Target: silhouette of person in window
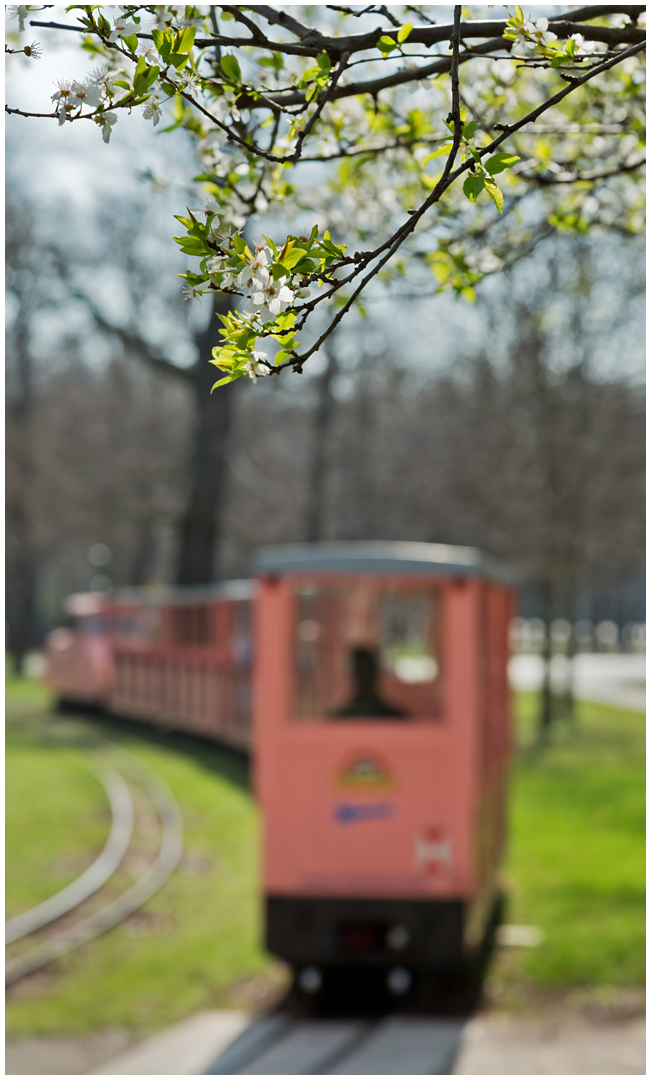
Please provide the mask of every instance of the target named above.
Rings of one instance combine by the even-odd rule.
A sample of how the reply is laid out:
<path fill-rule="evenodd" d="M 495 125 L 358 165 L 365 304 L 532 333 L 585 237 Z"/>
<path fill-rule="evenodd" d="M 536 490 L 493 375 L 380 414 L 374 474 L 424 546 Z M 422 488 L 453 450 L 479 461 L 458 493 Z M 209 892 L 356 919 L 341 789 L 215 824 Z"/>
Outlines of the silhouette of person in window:
<path fill-rule="evenodd" d="M 354 683 L 353 696 L 349 703 L 332 713 L 336 718 L 371 717 L 390 717 L 403 718 L 407 716 L 405 712 L 382 699 L 378 690 L 379 668 L 377 650 L 358 646 L 350 650 L 351 675 Z"/>

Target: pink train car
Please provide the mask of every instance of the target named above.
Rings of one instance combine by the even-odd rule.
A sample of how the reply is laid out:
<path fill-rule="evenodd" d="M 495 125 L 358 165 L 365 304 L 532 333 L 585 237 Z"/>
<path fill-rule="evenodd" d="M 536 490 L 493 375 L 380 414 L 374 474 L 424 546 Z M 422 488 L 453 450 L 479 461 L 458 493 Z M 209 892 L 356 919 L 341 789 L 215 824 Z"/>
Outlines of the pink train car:
<path fill-rule="evenodd" d="M 498 872 L 504 843 L 510 734 L 507 673 L 509 621 L 513 613 L 513 595 L 505 568 L 474 549 L 419 543 L 370 542 L 291 545 L 261 550 L 258 559 L 258 580 L 170 590 L 156 597 L 136 589 L 107 598 L 80 594 L 67 604 L 75 629 L 53 631 L 47 646 L 47 682 L 61 699 L 103 706 L 111 712 L 216 739 L 253 752 L 254 782 L 264 821 L 263 860 L 267 947 L 298 970 L 306 989 L 316 988 L 324 970 L 351 965 L 408 973 L 456 966 L 482 942 L 498 896 Z"/>
<path fill-rule="evenodd" d="M 409 981 L 414 973 L 457 966 L 481 944 L 498 898 L 498 871 L 505 838 L 508 760 L 511 746 L 507 673 L 508 627 L 514 604 L 505 569 L 472 549 L 433 544 L 376 542 L 306 545 L 263 550 L 257 563 L 261 578 L 256 617 L 257 659 L 254 675 L 255 784 L 264 819 L 264 882 L 268 950 L 296 967 L 308 988 L 317 986 L 325 969 L 354 963 L 380 967 Z"/>
<path fill-rule="evenodd" d="M 234 581 L 212 586 L 171 589 L 156 593 L 143 589 L 122 590 L 109 597 L 83 593 L 69 598 L 66 605 L 71 628 L 52 631 L 46 645 L 46 682 L 61 701 L 101 706 L 111 713 L 224 741 L 241 749 L 248 749 L 251 741 L 252 600 L 256 584 L 251 581 Z"/>

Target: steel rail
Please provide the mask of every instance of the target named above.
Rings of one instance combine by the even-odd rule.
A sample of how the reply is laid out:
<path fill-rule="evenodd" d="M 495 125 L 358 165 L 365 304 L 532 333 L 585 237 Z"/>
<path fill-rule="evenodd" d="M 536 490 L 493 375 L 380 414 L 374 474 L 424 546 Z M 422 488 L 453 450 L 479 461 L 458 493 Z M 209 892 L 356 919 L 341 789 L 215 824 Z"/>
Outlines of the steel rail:
<path fill-rule="evenodd" d="M 162 833 L 160 850 L 154 863 L 126 892 L 97 912 L 64 931 L 7 962 L 5 969 L 5 984 L 10 985 L 95 938 L 118 924 L 144 904 L 164 883 L 179 863 L 183 848 L 183 822 L 180 810 L 167 784 L 152 770 L 128 752 L 111 744 L 104 744 L 111 747 L 111 756 L 116 767 L 129 776 L 145 790 L 156 808 L 161 823 Z"/>
<path fill-rule="evenodd" d="M 100 888 L 118 868 L 129 846 L 133 832 L 134 810 L 129 788 L 122 776 L 112 766 L 102 763 L 97 775 L 105 790 L 109 801 L 112 817 L 112 825 L 106 844 L 98 857 L 87 870 L 67 886 L 43 902 L 7 921 L 5 925 L 5 943 L 10 944 L 42 928 L 76 907 Z"/>

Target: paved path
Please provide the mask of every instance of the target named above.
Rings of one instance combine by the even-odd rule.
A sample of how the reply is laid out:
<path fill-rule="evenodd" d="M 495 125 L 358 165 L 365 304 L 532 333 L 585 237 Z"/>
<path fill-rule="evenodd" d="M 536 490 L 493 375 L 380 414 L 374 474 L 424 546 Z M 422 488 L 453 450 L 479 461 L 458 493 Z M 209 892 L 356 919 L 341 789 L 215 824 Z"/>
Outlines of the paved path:
<path fill-rule="evenodd" d="M 575 659 L 574 685 L 577 698 L 609 704 L 620 707 L 645 711 L 645 689 L 646 657 L 639 654 L 605 654 L 579 654 Z M 510 680 L 513 688 L 519 690 L 537 690 L 542 682 L 543 666 L 541 656 L 521 654 L 511 658 L 509 669 Z M 563 656 L 555 656 L 552 661 L 552 682 L 556 690 L 562 690 L 566 684 L 567 662 Z"/>
<path fill-rule="evenodd" d="M 394 1016 L 371 1022 L 360 1020 L 295 1020 L 275 1015 L 252 1019 L 240 1011 L 203 1011 L 111 1057 L 119 1047 L 118 1033 L 90 1036 L 86 1056 L 80 1039 L 74 1054 L 63 1045 L 67 1040 L 9 1040 L 6 1075 L 227 1075 L 450 1075 L 645 1075 L 645 1024 L 643 1018 L 601 1019 L 555 1013 L 534 1019 L 486 1013 L 468 1022 Z M 102 1048 L 109 1060 L 94 1069 L 88 1055 L 96 1059 Z"/>
<path fill-rule="evenodd" d="M 632 1020 L 597 1024 L 577 1019 L 571 1022 L 492 1017 L 472 1020 L 466 1028 L 462 1050 L 456 1062 L 454 1073 L 461 1075 L 645 1075 L 645 1046 L 646 1024 L 643 1018 Z"/>

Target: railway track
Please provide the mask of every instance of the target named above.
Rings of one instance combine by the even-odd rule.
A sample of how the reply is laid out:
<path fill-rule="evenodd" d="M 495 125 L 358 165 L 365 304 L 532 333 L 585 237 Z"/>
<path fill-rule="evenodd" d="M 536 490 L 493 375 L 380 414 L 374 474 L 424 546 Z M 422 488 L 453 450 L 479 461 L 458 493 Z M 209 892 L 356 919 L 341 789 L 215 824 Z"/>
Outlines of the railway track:
<path fill-rule="evenodd" d="M 440 1018 L 401 1016 L 386 1016 L 378 1019 L 298 1020 L 282 1015 L 274 1015 L 254 1020 L 220 1055 L 203 1075 L 444 1075 L 452 1073 L 461 1044 L 467 1018 Z"/>
<path fill-rule="evenodd" d="M 112 825 L 104 848 L 93 864 L 71 884 L 41 904 L 13 918 L 5 926 L 6 946 L 22 940 L 28 943 L 27 949 L 9 958 L 5 966 L 5 984 L 9 986 L 72 951 L 91 941 L 135 912 L 160 889 L 179 863 L 183 847 L 183 823 L 180 810 L 169 788 L 160 776 L 129 752 L 107 740 L 95 741 L 89 765 L 105 788 L 111 809 Z M 154 808 L 160 825 L 159 849 L 154 860 L 129 888 L 89 914 L 83 914 L 83 905 L 93 897 L 96 903 L 116 872 L 123 867 L 132 845 L 137 816 L 133 794 L 138 802 L 144 800 Z M 79 918 L 62 928 L 58 921 L 79 910 Z M 43 930 L 48 935 L 40 940 Z"/>

